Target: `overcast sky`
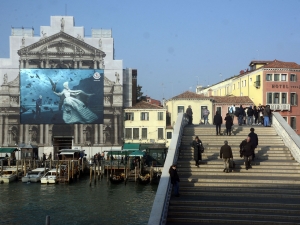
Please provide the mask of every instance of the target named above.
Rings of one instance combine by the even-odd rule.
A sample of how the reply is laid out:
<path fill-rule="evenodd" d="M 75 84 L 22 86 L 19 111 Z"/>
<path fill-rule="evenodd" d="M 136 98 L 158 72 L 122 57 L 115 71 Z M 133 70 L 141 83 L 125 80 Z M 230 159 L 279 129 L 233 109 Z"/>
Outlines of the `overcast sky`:
<path fill-rule="evenodd" d="M 294 0 L 209 0 L 205 1 L 199 0 L 153 0 L 149 1 L 139 0 L 111 0 L 107 1 L 93 0 L 42 0 L 11 0 L 1 1 L 0 14 L 0 58 L 9 58 L 9 38 L 11 27 L 34 27 L 36 36 L 40 34 L 40 26 L 49 26 L 51 15 L 66 15 L 75 17 L 75 26 L 84 26 L 86 36 L 90 36 L 92 28 L 112 29 L 115 49 L 115 59 L 123 60 L 124 68 L 134 68 L 138 70 L 138 84 L 142 86 L 143 93 L 157 100 L 168 99 L 187 90 L 195 91 L 197 84 L 205 86 L 210 85 L 237 74 L 243 69 L 247 69 L 251 60 L 279 60 L 300 63 L 299 55 L 300 39 L 300 0 Z"/>

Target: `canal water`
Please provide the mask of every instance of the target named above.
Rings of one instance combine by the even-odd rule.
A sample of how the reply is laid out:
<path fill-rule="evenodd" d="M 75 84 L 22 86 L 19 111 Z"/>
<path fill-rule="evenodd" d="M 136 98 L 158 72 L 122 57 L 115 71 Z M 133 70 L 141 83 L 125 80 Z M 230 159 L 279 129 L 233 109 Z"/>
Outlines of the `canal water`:
<path fill-rule="evenodd" d="M 0 184 L 0 224 L 11 225 L 44 225 L 46 221 L 46 215 L 50 216 L 51 225 L 128 225 L 138 225 L 147 224 L 156 192 L 158 186 L 148 185 L 142 185 L 131 182 L 127 182 L 126 186 L 124 184 L 112 184 L 104 178 L 95 184 L 89 185 L 89 178 L 81 179 L 71 184 L 43 185 L 39 183 L 28 183 L 16 182 L 8 184 Z"/>

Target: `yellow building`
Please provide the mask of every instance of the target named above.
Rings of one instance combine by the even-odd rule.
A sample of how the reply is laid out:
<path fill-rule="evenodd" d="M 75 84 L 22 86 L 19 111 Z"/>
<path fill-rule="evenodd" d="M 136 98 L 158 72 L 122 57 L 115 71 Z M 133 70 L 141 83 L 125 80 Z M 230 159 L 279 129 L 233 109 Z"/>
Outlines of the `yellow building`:
<path fill-rule="evenodd" d="M 207 109 L 211 112 L 213 111 L 213 102 L 212 104 L 213 99 L 209 97 L 202 95 L 197 94 L 192 92 L 187 91 L 183 93 L 170 99 L 165 102 L 167 110 L 170 116 L 171 125 L 174 126 L 176 120 L 178 115 L 178 113 L 184 112 L 185 113 L 189 105 L 191 106 L 193 113 L 193 124 L 197 124 L 201 123 L 201 120 L 203 123 L 203 109 Z M 213 117 L 213 113 L 210 113 L 208 118 L 210 123 L 212 124 L 211 122 Z"/>
<path fill-rule="evenodd" d="M 265 65 L 272 61 L 251 61 L 250 65 L 250 70 L 240 72 L 240 75 L 236 75 L 229 78 L 221 82 L 215 84 L 206 88 L 198 89 L 196 90 L 198 94 L 203 94 L 206 96 L 248 96 L 254 103 L 256 105 L 263 103 L 263 89 L 261 83 L 263 75 Z"/>
<path fill-rule="evenodd" d="M 155 105 L 144 101 L 140 101 L 133 106 L 125 109 L 124 110 L 125 119 L 124 117 L 124 126 L 125 130 L 124 135 L 124 143 L 156 144 L 162 144 L 167 145 L 167 137 L 173 134 L 168 134 L 166 130 L 166 109 L 160 106 Z"/>

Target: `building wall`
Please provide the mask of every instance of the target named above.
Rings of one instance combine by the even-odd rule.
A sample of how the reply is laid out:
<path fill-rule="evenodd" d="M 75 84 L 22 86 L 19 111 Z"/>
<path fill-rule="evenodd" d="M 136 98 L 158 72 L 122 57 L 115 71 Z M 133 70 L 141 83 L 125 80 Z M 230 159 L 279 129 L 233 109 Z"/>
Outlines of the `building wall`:
<path fill-rule="evenodd" d="M 39 145 L 39 150 L 40 154 L 44 152 L 48 154 L 54 150 L 52 137 L 56 135 L 66 135 L 74 138 L 72 145 L 81 149 L 88 148 L 91 155 L 90 156 L 112 146 L 119 146 L 122 144 L 121 139 L 123 136 L 123 115 L 122 111 L 123 103 L 123 64 L 122 60 L 114 60 L 114 40 L 110 30 L 96 29 L 92 30 L 92 37 L 84 37 L 84 27 L 76 27 L 74 17 L 70 16 L 50 16 L 50 26 L 40 26 L 41 35 L 34 37 L 32 29 L 12 28 L 12 34 L 9 38 L 10 58 L 0 59 L 0 81 L 3 80 L 0 90 L 0 146 L 12 146 L 24 142 L 26 143 L 31 142 Z M 79 44 L 76 40 L 80 40 L 82 46 L 88 45 L 105 53 L 104 61 L 94 66 L 104 69 L 104 74 L 105 78 L 104 85 L 104 124 L 84 124 L 64 125 L 42 124 L 20 124 L 20 101 L 19 97 L 20 93 L 19 80 L 19 68 L 40 68 L 38 64 L 22 67 L 26 60 L 20 58 L 18 51 L 44 39 L 47 45 L 47 37 L 60 33 L 61 31 L 73 37 L 69 39 L 75 44 Z M 92 53 L 87 60 L 93 61 Z M 39 53 L 31 56 L 38 58 Z M 86 68 L 85 65 L 79 68 Z M 46 69 L 51 67 L 42 67 Z"/>
<path fill-rule="evenodd" d="M 289 69 L 284 69 L 279 71 L 273 70 L 265 70 L 262 78 L 263 82 L 264 93 L 262 97 L 263 97 L 263 105 L 270 104 L 272 107 L 272 103 L 279 107 L 281 107 L 285 106 L 291 109 L 287 110 L 279 110 L 280 114 L 285 118 L 290 126 L 292 122 L 292 117 L 296 119 L 296 129 L 295 129 L 298 134 L 300 133 L 300 114 L 299 99 L 298 97 L 300 93 L 300 82 L 299 78 L 300 74 L 298 71 L 288 70 Z M 274 81 L 274 74 L 280 74 L 278 75 L 286 74 L 286 81 L 281 80 L 277 81 Z M 294 105 L 291 98 L 292 93 L 296 95 L 297 100 Z M 272 102 L 268 101 L 268 93 L 272 93 Z M 286 103 L 283 102 L 282 95 L 286 93 Z M 296 75 L 296 80 L 291 81 L 291 75 Z M 267 80 L 267 76 L 268 74 L 272 75 L 272 80 Z M 276 103 L 275 96 L 277 92 L 279 103 Z"/>
<path fill-rule="evenodd" d="M 212 103 L 213 102 L 208 99 L 204 100 L 194 99 L 187 99 L 185 100 L 181 99 L 177 100 L 175 99 L 171 99 L 166 102 L 167 109 L 168 111 L 171 115 L 171 125 L 174 126 L 176 120 L 178 115 L 178 107 L 183 107 L 184 113 L 190 104 L 193 112 L 193 124 L 199 124 L 201 120 L 203 123 L 203 118 L 201 118 L 201 107 L 206 106 L 208 107 L 206 108 L 210 111 L 209 120 L 209 121 L 212 125 L 213 112 L 214 114 L 213 109 Z"/>
<path fill-rule="evenodd" d="M 154 143 L 165 144 L 167 143 L 166 138 L 167 140 L 166 131 L 166 109 L 161 108 L 163 109 L 124 109 L 125 118 L 124 121 L 124 130 L 125 128 L 124 137 L 124 142 L 127 143 Z M 126 131 L 129 127 L 131 129 L 135 128 L 139 130 L 139 134 L 138 137 L 133 137 L 133 133 L 131 138 L 127 138 Z M 141 113 L 148 113 L 150 119 L 146 120 L 142 120 L 141 117 Z M 143 137 L 142 134 L 142 128 L 146 128 L 147 130 L 147 137 Z M 162 129 L 162 135 L 160 138 L 158 135 L 158 128 Z M 129 113 L 131 113 L 134 115 L 133 118 L 129 118 L 125 115 Z M 158 113 L 162 113 L 163 114 L 160 121 L 158 118 Z"/>

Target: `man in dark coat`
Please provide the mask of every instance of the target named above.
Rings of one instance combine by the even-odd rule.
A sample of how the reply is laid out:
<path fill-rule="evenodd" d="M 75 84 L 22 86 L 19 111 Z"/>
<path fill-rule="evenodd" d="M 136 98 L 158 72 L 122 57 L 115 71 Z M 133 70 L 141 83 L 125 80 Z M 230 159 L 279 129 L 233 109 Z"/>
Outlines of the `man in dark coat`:
<path fill-rule="evenodd" d="M 223 171 L 224 172 L 228 173 L 229 171 L 229 164 L 230 158 L 233 158 L 232 150 L 230 146 L 228 145 L 228 141 L 225 140 L 223 145 L 220 150 L 220 158 L 223 158 L 224 163 L 224 167 L 225 167 Z"/>
<path fill-rule="evenodd" d="M 170 176 L 172 185 L 173 185 L 174 191 L 175 196 L 178 197 L 180 196 L 179 191 L 179 184 L 180 180 L 177 172 L 176 165 L 174 164 L 170 167 L 169 172 Z"/>
<path fill-rule="evenodd" d="M 189 119 L 188 124 L 191 125 L 192 125 L 193 116 L 192 118 L 193 113 L 190 104 L 186 110 L 186 113 Z"/>
<path fill-rule="evenodd" d="M 253 151 L 252 160 L 254 160 L 255 156 L 255 148 L 257 148 L 258 144 L 258 137 L 256 133 L 254 133 L 254 130 L 256 129 L 252 128 L 251 127 L 250 132 L 248 135 L 250 137 L 253 147 Z"/>
<path fill-rule="evenodd" d="M 225 119 L 223 119 L 227 122 L 225 123 L 226 129 L 226 133 L 227 135 L 231 135 L 231 130 L 233 123 L 232 116 L 228 113 L 227 112 Z"/>
<path fill-rule="evenodd" d="M 220 134 L 221 130 L 221 125 L 223 121 L 222 116 L 221 116 L 219 111 L 217 111 L 215 116 L 214 117 L 214 122 L 213 120 L 215 127 L 216 125 L 216 135 Z"/>
<path fill-rule="evenodd" d="M 195 164 L 198 168 L 199 166 L 199 161 L 203 159 L 202 158 L 201 152 L 203 148 L 202 141 L 197 137 L 199 136 L 196 136 L 194 141 L 193 141 L 191 145 L 193 146 L 194 150 L 194 156 Z"/>
<path fill-rule="evenodd" d="M 243 124 L 243 119 L 245 115 L 245 111 L 243 107 L 242 106 L 241 104 L 238 111 L 239 115 L 238 113 L 238 122 L 240 126 Z"/>
<path fill-rule="evenodd" d="M 251 163 L 253 152 L 253 146 L 251 140 L 251 139 L 248 135 L 247 139 L 242 142 L 240 146 L 241 150 L 241 156 L 245 157 L 244 158 L 246 170 L 248 170 L 248 168 L 253 168 L 251 167 Z"/>

